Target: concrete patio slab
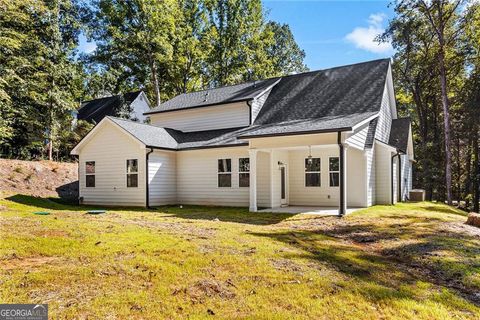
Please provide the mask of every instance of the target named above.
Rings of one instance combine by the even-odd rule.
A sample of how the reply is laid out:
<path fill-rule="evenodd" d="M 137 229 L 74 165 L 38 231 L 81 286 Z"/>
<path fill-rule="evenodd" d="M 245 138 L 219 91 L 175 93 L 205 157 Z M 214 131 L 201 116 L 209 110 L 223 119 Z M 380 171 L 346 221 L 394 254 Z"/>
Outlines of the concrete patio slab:
<path fill-rule="evenodd" d="M 320 215 L 329 216 L 334 216 L 338 215 L 338 207 L 319 207 L 297 206 L 287 206 L 285 207 L 279 207 L 262 209 L 257 212 L 279 213 L 302 214 Z M 360 208 L 347 208 L 347 215 L 353 212 L 362 209 Z"/>

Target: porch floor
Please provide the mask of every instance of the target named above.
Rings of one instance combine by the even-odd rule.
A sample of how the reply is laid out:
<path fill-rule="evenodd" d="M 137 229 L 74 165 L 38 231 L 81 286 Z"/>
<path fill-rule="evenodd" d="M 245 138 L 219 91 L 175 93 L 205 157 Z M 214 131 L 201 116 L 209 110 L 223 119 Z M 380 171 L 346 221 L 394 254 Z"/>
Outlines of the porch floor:
<path fill-rule="evenodd" d="M 319 207 L 297 206 L 287 206 L 285 207 L 277 207 L 258 210 L 258 212 L 278 213 L 303 214 L 319 215 L 330 216 L 338 216 L 338 207 Z M 347 208 L 347 215 L 355 211 L 362 209 L 363 208 Z"/>

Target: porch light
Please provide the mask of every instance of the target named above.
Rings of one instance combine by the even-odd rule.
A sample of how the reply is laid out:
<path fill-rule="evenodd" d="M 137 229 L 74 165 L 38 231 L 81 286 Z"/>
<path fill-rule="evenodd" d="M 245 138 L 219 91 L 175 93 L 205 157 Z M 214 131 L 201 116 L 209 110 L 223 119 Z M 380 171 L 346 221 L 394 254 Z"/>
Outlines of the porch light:
<path fill-rule="evenodd" d="M 311 146 L 309 146 L 309 154 L 308 159 L 307 161 L 309 165 L 311 165 L 313 161 L 312 159 L 311 150 Z"/>

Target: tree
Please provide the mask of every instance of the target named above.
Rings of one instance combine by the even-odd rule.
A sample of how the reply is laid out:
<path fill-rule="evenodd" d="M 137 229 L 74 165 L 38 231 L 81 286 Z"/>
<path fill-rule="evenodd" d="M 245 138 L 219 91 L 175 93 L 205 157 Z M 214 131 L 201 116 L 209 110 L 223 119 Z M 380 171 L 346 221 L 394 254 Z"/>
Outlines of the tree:
<path fill-rule="evenodd" d="M 423 185 L 427 187 L 427 194 L 431 200 L 433 192 L 437 192 L 437 198 L 442 199 L 445 193 L 448 202 L 452 203 L 452 148 L 456 150 L 455 158 L 457 166 L 456 171 L 456 181 L 460 182 L 462 169 L 458 165 L 464 156 L 460 149 L 463 142 L 461 136 L 451 130 L 452 114 L 455 127 L 458 127 L 464 106 L 459 98 L 464 87 L 466 72 L 466 61 L 469 54 L 465 49 L 465 39 L 463 31 L 467 25 L 469 14 L 465 9 L 466 0 L 452 2 L 440 0 L 427 3 L 421 0 L 405 0 L 396 2 L 395 9 L 396 14 L 382 38 L 384 40 L 390 39 L 396 51 L 394 62 L 397 92 L 406 95 L 407 110 L 410 104 L 415 112 L 414 124 L 415 134 L 419 135 L 421 143 L 417 144 L 417 152 L 420 156 L 420 173 L 423 179 Z M 440 131 L 443 127 L 443 144 L 442 153 L 435 149 L 440 139 Z M 459 192 L 459 183 L 454 186 L 458 197 Z M 456 138 L 456 145 L 452 147 L 452 138 Z M 437 179 L 443 175 L 445 184 Z M 444 167 L 443 171 L 438 169 L 440 165 Z"/>
<path fill-rule="evenodd" d="M 441 91 L 441 98 L 443 110 L 445 149 L 445 170 L 447 197 L 448 204 L 452 205 L 452 189 L 451 146 L 450 109 L 448 83 L 447 75 L 446 52 L 448 46 L 454 44 L 465 25 L 463 19 L 459 19 L 457 11 L 461 5 L 468 1 L 462 0 L 457 0 L 452 3 L 447 0 L 436 0 L 428 4 L 423 0 L 420 0 L 418 6 L 421 12 L 426 16 L 433 31 L 436 37 L 438 48 L 437 56 Z"/>
<path fill-rule="evenodd" d="M 280 75 L 304 72 L 309 70 L 304 63 L 305 56 L 305 52 L 300 48 L 296 42 L 288 24 L 280 24 L 270 20 L 267 24 L 266 29 L 272 31 L 274 40 L 267 48 L 266 47 L 268 59 L 274 61 L 273 70 Z"/>
<path fill-rule="evenodd" d="M 172 42 L 172 36 L 175 32 L 175 17 L 178 13 L 178 2 L 173 0 L 134 0 L 130 1 L 110 0 L 99 0 L 95 3 L 96 7 L 95 16 L 90 27 L 90 34 L 96 40 L 97 48 L 94 60 L 106 66 L 107 70 L 120 73 L 119 81 L 126 83 L 126 87 L 130 89 L 145 86 L 149 94 L 154 97 L 154 103 L 157 107 L 161 102 L 161 86 L 166 74 L 161 74 L 161 65 L 166 64 L 170 61 L 173 53 Z"/>

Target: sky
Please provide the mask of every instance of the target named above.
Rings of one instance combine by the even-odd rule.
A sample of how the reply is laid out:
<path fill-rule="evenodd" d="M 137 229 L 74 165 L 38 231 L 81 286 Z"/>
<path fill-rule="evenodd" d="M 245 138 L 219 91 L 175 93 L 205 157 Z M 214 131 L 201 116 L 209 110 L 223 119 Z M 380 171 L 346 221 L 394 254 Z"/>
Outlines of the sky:
<path fill-rule="evenodd" d="M 287 23 L 290 27 L 298 44 L 306 53 L 305 61 L 310 70 L 315 70 L 371 60 L 389 57 L 394 53 L 389 43 L 378 44 L 373 40 L 377 35 L 382 33 L 389 21 L 393 16 L 393 9 L 387 6 L 391 1 L 373 0 L 309 0 L 305 1 L 295 0 L 263 0 L 264 7 L 267 13 L 267 19 L 283 23 Z M 95 49 L 95 44 L 87 42 L 85 37 L 81 36 L 79 50 L 88 53 Z"/>

